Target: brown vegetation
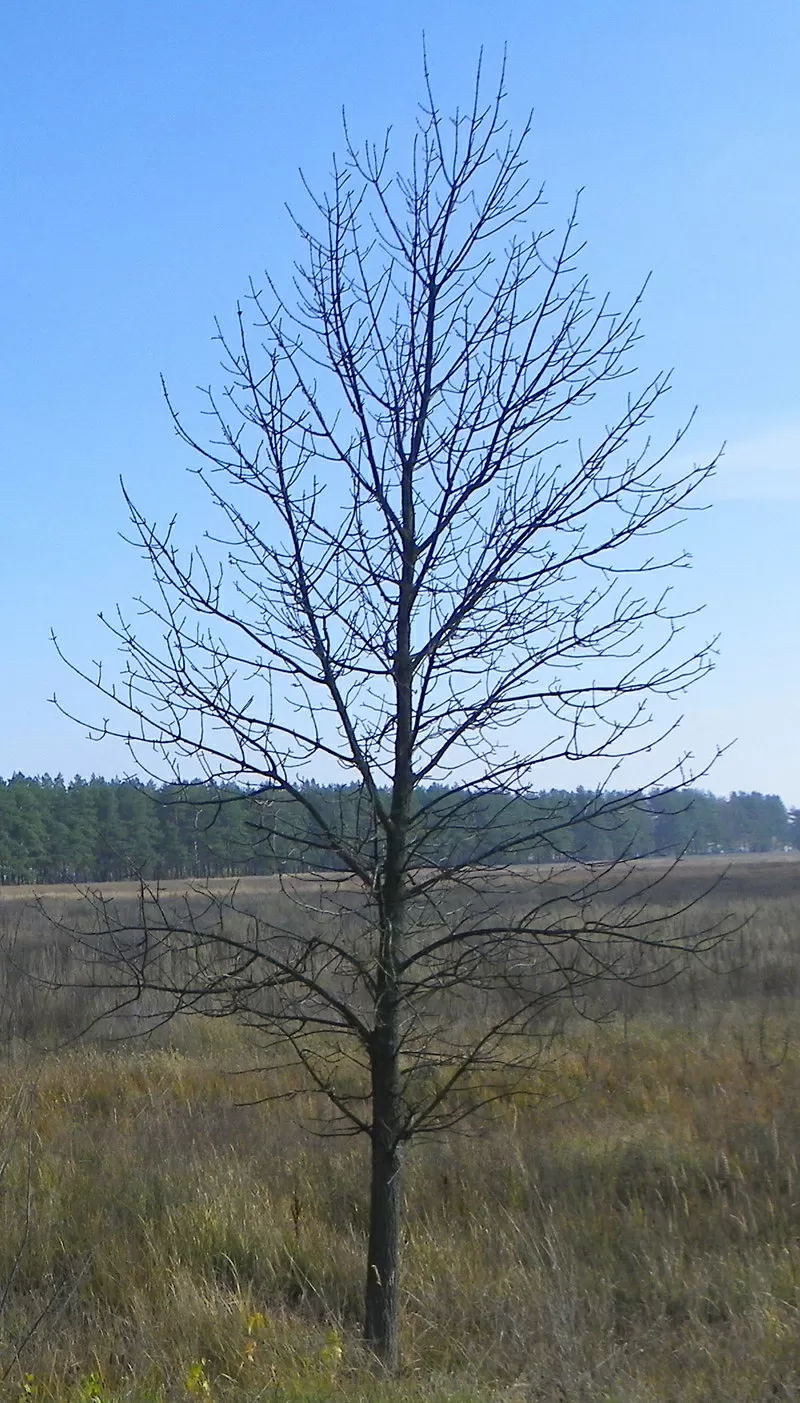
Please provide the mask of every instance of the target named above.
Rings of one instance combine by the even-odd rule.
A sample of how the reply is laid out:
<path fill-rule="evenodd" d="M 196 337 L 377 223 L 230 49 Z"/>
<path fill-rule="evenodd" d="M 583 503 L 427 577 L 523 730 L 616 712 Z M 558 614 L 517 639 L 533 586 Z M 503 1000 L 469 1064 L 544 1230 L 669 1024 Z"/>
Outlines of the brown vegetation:
<path fill-rule="evenodd" d="M 645 993 L 625 986 L 615 1021 L 574 1021 L 510 1105 L 486 1109 L 468 1131 L 447 1141 L 424 1138 L 408 1166 L 403 1369 L 395 1380 L 382 1379 L 361 1352 L 359 1325 L 365 1219 L 363 1146 L 349 1138 L 324 1139 L 319 1105 L 261 1098 L 284 1088 L 257 1072 L 257 1049 L 228 1022 L 175 1022 L 154 1041 L 114 1041 L 136 1027 L 119 1019 L 106 1040 L 42 1055 L 32 1047 L 69 1038 L 97 1009 L 97 994 L 47 988 L 77 954 L 59 946 L 42 913 L 16 896 L 1 906 L 11 957 L 4 984 L 5 1054 L 0 1075 L 8 1165 L 2 1181 L 0 1270 L 6 1279 L 19 1258 L 0 1324 L 4 1397 L 52 1399 L 345 1399 L 572 1400 L 577 1403 L 794 1398 L 800 1385 L 800 1213 L 797 1190 L 800 1149 L 800 905 L 791 893 L 797 861 L 738 859 L 708 901 L 752 917 L 710 969 L 695 965 L 675 982 Z M 669 900 L 721 871 L 700 859 L 670 875 Z M 25 961 L 40 983 L 28 984 L 19 967 Z M 14 1351 L 42 1316 L 18 1359 Z"/>
<path fill-rule="evenodd" d="M 758 902 L 780 896 L 791 896 L 800 892 L 800 852 L 775 852 L 713 856 L 686 856 L 677 867 L 674 859 L 646 858 L 631 861 L 626 867 L 632 878 L 641 873 L 651 879 L 671 880 L 664 898 L 666 903 L 683 899 L 687 893 L 702 895 L 714 884 L 726 901 L 748 899 Z M 269 895 L 300 884 L 306 886 L 316 880 L 312 875 L 272 875 L 201 879 L 202 890 L 223 893 L 229 891 L 234 881 L 239 892 L 252 896 Z M 513 886 L 534 875 L 552 882 L 574 883 L 576 868 L 566 861 L 562 864 L 535 867 L 524 865 L 501 870 L 487 870 L 492 883 Z M 86 886 L 69 887 L 62 884 L 27 886 L 18 885 L 0 886 L 0 903 L 28 904 L 37 897 L 66 902 L 83 896 Z M 136 882 L 122 881 L 91 885 L 105 896 L 116 898 L 136 897 L 138 889 Z M 159 882 L 159 890 L 166 896 L 183 896 L 187 889 L 186 879 Z M 583 878 L 586 869 L 585 865 L 579 870 Z"/>

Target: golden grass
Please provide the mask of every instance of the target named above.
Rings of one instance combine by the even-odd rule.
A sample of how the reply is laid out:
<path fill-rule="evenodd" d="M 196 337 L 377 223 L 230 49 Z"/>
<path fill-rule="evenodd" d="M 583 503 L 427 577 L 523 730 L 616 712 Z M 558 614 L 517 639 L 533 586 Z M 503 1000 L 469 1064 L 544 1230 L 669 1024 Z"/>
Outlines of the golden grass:
<path fill-rule="evenodd" d="M 800 1026 L 782 1021 L 766 1029 L 733 1018 L 688 1035 L 673 1025 L 635 1022 L 572 1041 L 550 1072 L 562 1104 L 536 1111 L 523 1101 L 488 1112 L 468 1135 L 421 1144 L 408 1163 L 404 1288 L 404 1371 L 393 1384 L 373 1377 L 357 1343 L 365 1224 L 363 1146 L 301 1132 L 286 1105 L 236 1106 L 255 1089 L 250 1079 L 230 1078 L 213 1051 L 78 1051 L 45 1062 L 32 1086 L 30 1068 L 6 1066 L 0 1084 L 5 1106 L 22 1091 L 30 1104 L 13 1148 L 0 1209 L 7 1274 L 19 1233 L 31 1133 L 32 1226 L 3 1322 L 7 1397 L 74 1398 L 93 1376 L 107 1398 L 187 1398 L 190 1373 L 202 1363 L 204 1396 L 243 1398 L 428 1397 L 627 1400 L 789 1397 L 800 1382 L 800 1212 L 796 1199 L 800 1145 Z M 15 1367 L 11 1342 L 53 1296 L 46 1318 Z M 773 1041 L 781 1054 L 768 1061 L 761 1049 Z"/>
<path fill-rule="evenodd" d="M 251 1068 L 257 1055 L 234 1026 L 197 1019 L 173 1026 L 158 1045 L 80 1046 L 41 1059 L 11 1040 L 0 1068 L 0 1141 L 9 1158 L 0 1182 L 0 1283 L 16 1272 L 0 1314 L 0 1395 L 12 1399 L 150 1403 L 192 1399 L 477 1403 L 724 1403 L 796 1398 L 800 1392 L 800 968 L 800 904 L 785 896 L 766 904 L 731 951 L 726 975 L 695 974 L 681 983 L 625 1002 L 625 1014 L 609 1025 L 577 1024 L 519 1097 L 486 1111 L 462 1135 L 419 1141 L 408 1159 L 403 1287 L 403 1364 L 397 1379 L 382 1378 L 360 1350 L 359 1325 L 365 1243 L 365 1146 L 352 1139 L 324 1139 L 312 1102 L 239 1105 L 270 1088 Z M 54 1018 L 53 1002 L 26 1009 L 29 1029 Z M 42 1317 L 17 1360 L 14 1350 Z"/>
<path fill-rule="evenodd" d="M 800 893 L 800 851 L 711 856 L 689 855 L 676 866 L 672 859 L 640 859 L 618 864 L 638 880 L 655 880 L 670 875 L 669 890 L 670 899 L 682 889 L 704 887 L 721 881 L 721 895 L 735 900 L 750 895 L 759 900 Z M 139 885 L 132 880 L 78 885 L 0 886 L 0 903 L 29 902 L 35 898 L 63 901 L 80 901 L 87 889 L 97 892 L 107 899 L 134 899 Z M 242 895 L 268 897 L 277 892 L 317 884 L 321 878 L 312 873 L 218 878 L 198 880 L 197 888 L 224 895 L 234 885 Z M 487 868 L 486 879 L 496 886 L 523 889 L 533 880 L 546 880 L 570 886 L 588 870 L 603 871 L 605 864 L 598 862 L 577 869 L 568 863 L 542 866 L 520 865 L 496 871 Z M 185 879 L 160 881 L 156 886 L 164 898 L 183 896 L 190 885 Z M 343 876 L 331 874 L 327 879 L 343 884 Z"/>

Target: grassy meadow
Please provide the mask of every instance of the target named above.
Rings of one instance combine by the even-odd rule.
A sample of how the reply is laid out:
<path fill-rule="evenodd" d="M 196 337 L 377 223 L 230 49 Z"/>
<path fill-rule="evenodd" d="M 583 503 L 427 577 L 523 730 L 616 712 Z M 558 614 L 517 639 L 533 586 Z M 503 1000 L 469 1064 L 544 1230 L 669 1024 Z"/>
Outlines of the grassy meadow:
<path fill-rule="evenodd" d="M 71 954 L 24 891 L 7 888 L 0 898 L 6 952 L 0 1010 L 0 1396 L 16 1400 L 245 1400 L 494 1403 L 636 1403 L 797 1399 L 800 1385 L 800 859 L 737 859 L 704 903 L 748 921 L 711 962 L 649 992 L 620 989 L 614 1019 L 572 1022 L 538 1068 L 525 1095 L 491 1107 L 445 1139 L 421 1137 L 408 1158 L 401 1371 L 384 1378 L 359 1346 L 366 1207 L 366 1147 L 355 1138 L 326 1138 L 317 1104 L 275 1099 L 280 1074 L 259 1074 L 257 1048 L 232 1023 L 195 1017 L 173 1022 L 150 1039 L 74 1036 L 92 1015 L 91 996 L 48 987 L 73 974 Z M 722 868 L 695 858 L 670 877 L 657 898 L 671 903 L 702 892 Z M 251 879 L 253 900 L 275 900 L 268 880 Z M 77 897 L 53 891 L 62 908 Z"/>

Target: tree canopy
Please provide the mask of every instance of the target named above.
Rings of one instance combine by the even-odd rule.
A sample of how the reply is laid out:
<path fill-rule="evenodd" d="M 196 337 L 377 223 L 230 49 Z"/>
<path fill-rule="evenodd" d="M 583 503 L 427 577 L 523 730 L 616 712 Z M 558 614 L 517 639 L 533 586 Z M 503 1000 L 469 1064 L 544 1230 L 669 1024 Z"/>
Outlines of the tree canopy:
<path fill-rule="evenodd" d="M 147 880 L 269 874 L 323 868 L 333 860 L 331 854 L 299 839 L 292 844 L 271 826 L 265 796 L 232 786 L 213 788 L 206 783 L 179 787 L 92 778 L 30 777 L 18 773 L 0 784 L 0 884 L 121 881 L 141 876 Z M 598 796 L 590 792 L 554 790 L 529 797 L 509 809 L 506 795 L 476 794 L 474 816 L 481 814 L 479 847 L 470 817 L 465 838 L 480 861 L 501 863 L 506 855 L 490 852 L 498 843 L 491 815 L 502 816 L 502 836 L 513 846 L 513 824 L 517 823 L 517 862 L 552 862 L 575 856 L 594 862 L 627 856 L 762 852 L 800 846 L 800 825 L 778 796 L 738 793 L 722 798 L 695 789 L 643 796 L 605 793 L 602 802 L 613 800 L 613 811 L 595 820 Z M 355 807 L 356 792 L 345 787 L 310 785 L 317 809 Z M 299 835 L 309 823 L 308 813 L 297 804 L 293 821 Z M 442 856 L 431 834 L 428 849 L 432 861 Z"/>

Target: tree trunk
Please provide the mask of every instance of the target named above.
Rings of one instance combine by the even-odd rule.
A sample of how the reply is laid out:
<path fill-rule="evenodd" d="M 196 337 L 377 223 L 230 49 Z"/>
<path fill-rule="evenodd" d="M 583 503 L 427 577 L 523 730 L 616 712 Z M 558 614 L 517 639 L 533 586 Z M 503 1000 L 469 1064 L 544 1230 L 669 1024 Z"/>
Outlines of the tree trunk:
<path fill-rule="evenodd" d="M 369 1240 L 365 1300 L 365 1341 L 388 1369 L 396 1367 L 398 1352 L 398 1278 L 401 1217 L 401 1182 L 402 1152 L 398 1140 L 399 1124 L 397 1090 L 397 1060 L 395 1052 L 373 1057 L 372 1074 L 373 1106 L 373 1125 L 371 1141 L 371 1183 Z"/>

